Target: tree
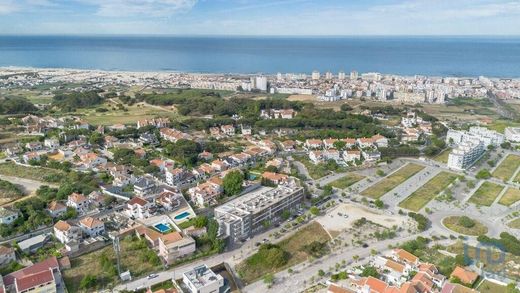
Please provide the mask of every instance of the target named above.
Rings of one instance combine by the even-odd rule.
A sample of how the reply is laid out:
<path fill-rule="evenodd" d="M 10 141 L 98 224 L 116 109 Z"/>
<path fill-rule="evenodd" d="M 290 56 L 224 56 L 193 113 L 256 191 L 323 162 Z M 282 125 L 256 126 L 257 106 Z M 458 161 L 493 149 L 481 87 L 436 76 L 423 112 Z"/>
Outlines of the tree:
<path fill-rule="evenodd" d="M 345 103 L 346 104 L 342 104 L 340 107 L 340 110 L 343 111 L 347 112 L 353 110 L 353 108 L 349 105 Z"/>
<path fill-rule="evenodd" d="M 460 226 L 470 229 L 468 228 L 473 228 L 476 224 L 474 220 L 466 216 L 461 216 L 458 221 L 458 223 Z"/>
<path fill-rule="evenodd" d="M 263 278 L 263 282 L 269 286 L 271 286 L 274 282 L 274 278 L 273 274 L 266 274 Z"/>
<path fill-rule="evenodd" d="M 310 209 L 310 213 L 315 216 L 317 216 L 320 212 L 319 208 L 315 207 L 317 206 L 312 206 Z"/>
<path fill-rule="evenodd" d="M 383 201 L 379 199 L 376 199 L 374 202 L 374 204 L 377 208 L 382 209 L 383 209 L 385 205 Z"/>
<path fill-rule="evenodd" d="M 341 140 L 338 140 L 333 143 L 334 148 L 338 149 L 336 150 L 341 150 L 345 148 L 346 144 L 346 142 Z"/>
<path fill-rule="evenodd" d="M 385 172 L 383 170 L 379 169 L 376 171 L 376 175 L 380 176 L 381 177 L 385 176 Z"/>
<path fill-rule="evenodd" d="M 488 179 L 492 176 L 491 175 L 490 171 L 486 169 L 483 169 L 481 170 L 477 173 L 475 177 L 478 179 Z"/>
<path fill-rule="evenodd" d="M 226 175 L 223 180 L 223 182 L 224 194 L 228 196 L 233 196 L 239 194 L 242 190 L 242 185 L 244 180 L 243 175 L 240 171 L 233 171 L 226 174 Z"/>
<path fill-rule="evenodd" d="M 330 185 L 325 185 L 323 188 L 323 196 L 328 196 L 332 194 L 333 194 L 333 187 Z"/>
<path fill-rule="evenodd" d="M 362 277 L 370 277 L 370 276 L 375 278 L 379 278 L 379 273 L 375 267 L 371 266 L 365 266 L 361 274 Z"/>

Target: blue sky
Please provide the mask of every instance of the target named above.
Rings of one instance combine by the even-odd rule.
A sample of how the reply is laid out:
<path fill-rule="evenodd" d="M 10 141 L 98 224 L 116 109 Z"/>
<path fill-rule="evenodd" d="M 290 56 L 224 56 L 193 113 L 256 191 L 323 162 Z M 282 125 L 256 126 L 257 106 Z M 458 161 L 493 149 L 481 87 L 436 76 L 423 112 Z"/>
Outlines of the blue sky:
<path fill-rule="evenodd" d="M 313 1 L 307 0 L 0 0 L 0 34 L 158 34 L 191 35 L 520 35 L 520 0 L 317 0 Z"/>

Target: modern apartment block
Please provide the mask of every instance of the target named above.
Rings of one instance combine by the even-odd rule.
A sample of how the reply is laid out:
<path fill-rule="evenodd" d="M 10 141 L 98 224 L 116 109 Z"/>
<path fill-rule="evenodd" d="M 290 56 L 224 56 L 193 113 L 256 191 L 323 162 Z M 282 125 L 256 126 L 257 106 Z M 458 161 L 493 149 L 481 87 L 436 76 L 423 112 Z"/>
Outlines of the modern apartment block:
<path fill-rule="evenodd" d="M 471 140 L 466 140 L 458 145 L 449 155 L 447 164 L 449 168 L 459 170 L 463 170 L 468 168 L 476 162 L 482 155 L 485 151 L 485 147 L 483 142 L 477 139 L 473 139 Z"/>
<path fill-rule="evenodd" d="M 505 127 L 505 132 L 504 132 L 506 140 L 513 142 L 520 142 L 520 127 L 507 127 L 506 129 Z"/>
<path fill-rule="evenodd" d="M 490 130 L 486 128 L 480 127 L 470 127 L 469 131 L 465 131 L 457 130 L 450 129 L 447 134 L 446 141 L 449 144 L 459 144 L 464 142 L 468 140 L 472 140 L 476 139 L 481 140 L 485 147 L 489 145 L 497 146 L 504 142 L 504 135 L 501 134 L 495 131 Z"/>
<path fill-rule="evenodd" d="M 224 278 L 220 275 L 214 273 L 207 265 L 203 264 L 203 265 L 198 266 L 187 272 L 183 273 L 183 283 L 187 286 L 190 293 L 214 293 L 221 292 L 220 289 L 224 287 Z"/>
<path fill-rule="evenodd" d="M 286 210 L 290 211 L 294 210 L 300 206 L 304 199 L 304 190 L 292 177 L 286 184 L 280 185 L 276 188 L 264 187 L 255 191 L 242 196 L 214 209 L 215 217 L 219 224 L 219 235 L 228 239 L 228 243 L 234 243 L 241 240 L 246 239 L 262 228 L 268 223 L 273 223 L 279 221 L 282 213 Z"/>

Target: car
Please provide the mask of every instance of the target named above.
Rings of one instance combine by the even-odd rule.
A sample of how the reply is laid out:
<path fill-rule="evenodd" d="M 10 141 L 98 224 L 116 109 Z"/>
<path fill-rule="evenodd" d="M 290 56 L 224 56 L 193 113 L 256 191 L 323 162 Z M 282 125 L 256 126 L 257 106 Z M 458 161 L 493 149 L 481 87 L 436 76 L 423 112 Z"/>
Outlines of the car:
<path fill-rule="evenodd" d="M 348 218 L 348 215 L 346 214 L 345 213 L 344 218 Z"/>
<path fill-rule="evenodd" d="M 149 277 L 146 278 L 150 279 L 153 279 L 158 277 L 160 275 L 153 273 L 147 276 Z"/>
<path fill-rule="evenodd" d="M 362 246 L 363 248 L 367 248 L 370 246 L 366 243 L 363 243 Z"/>
<path fill-rule="evenodd" d="M 262 244 L 260 242 L 256 242 L 255 245 L 256 246 L 260 246 Z"/>

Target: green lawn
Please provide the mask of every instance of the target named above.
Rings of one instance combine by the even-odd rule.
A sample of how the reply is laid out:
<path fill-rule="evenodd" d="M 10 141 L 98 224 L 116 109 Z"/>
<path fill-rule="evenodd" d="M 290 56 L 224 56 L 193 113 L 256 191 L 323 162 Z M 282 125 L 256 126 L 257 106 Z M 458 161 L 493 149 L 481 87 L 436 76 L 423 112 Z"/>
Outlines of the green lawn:
<path fill-rule="evenodd" d="M 504 193 L 502 197 L 499 201 L 498 203 L 507 206 L 509 206 L 515 203 L 520 200 L 520 190 L 515 188 L 508 188 L 506 192 Z"/>
<path fill-rule="evenodd" d="M 507 224 L 508 226 L 514 229 L 520 229 L 520 218 L 518 218 L 512 221 Z"/>
<path fill-rule="evenodd" d="M 476 190 L 469 200 L 469 202 L 476 204 L 476 205 L 491 206 L 502 190 L 503 190 L 504 186 L 494 183 L 486 181 Z"/>
<path fill-rule="evenodd" d="M 449 229 L 460 234 L 462 234 L 470 236 L 475 236 L 484 235 L 487 233 L 488 229 L 486 226 L 479 222 L 473 219 L 470 219 L 473 221 L 474 225 L 473 227 L 466 227 L 462 225 L 461 224 L 459 220 L 462 218 L 458 216 L 453 216 L 445 218 L 442 222 Z"/>
<path fill-rule="evenodd" d="M 448 148 L 434 158 L 435 161 L 440 162 L 446 164 L 448 161 L 449 154 L 451 153 L 452 149 L 450 148 Z"/>
<path fill-rule="evenodd" d="M 492 174 L 492 176 L 501 180 L 508 181 L 514 174 L 517 169 L 520 165 L 520 156 L 516 155 L 511 155 L 510 153 L 495 170 Z"/>
<path fill-rule="evenodd" d="M 355 173 L 350 173 L 345 176 L 341 178 L 330 183 L 328 184 L 331 186 L 340 189 L 344 189 L 356 183 L 365 178 L 366 177 Z"/>
<path fill-rule="evenodd" d="M 506 293 L 508 292 L 507 287 L 493 282 L 491 282 L 488 280 L 483 280 L 480 284 L 476 289 L 481 293 Z"/>
<path fill-rule="evenodd" d="M 425 184 L 400 203 L 399 206 L 403 208 L 417 212 L 420 210 L 434 198 L 445 189 L 459 177 L 455 174 L 443 171 L 431 179 Z"/>
<path fill-rule="evenodd" d="M 372 198 L 377 199 L 381 197 L 396 187 L 404 182 L 411 177 L 416 174 L 420 171 L 426 167 L 417 164 L 409 163 L 390 175 L 383 179 L 377 183 L 362 191 L 360 194 Z"/>
<path fill-rule="evenodd" d="M 126 111 L 115 108 L 114 104 L 108 102 L 96 108 L 105 108 L 109 111 L 105 112 L 96 112 L 95 108 L 79 109 L 77 113 L 85 115 L 82 118 L 93 125 L 131 124 L 136 123 L 138 120 L 149 119 L 156 117 L 165 117 L 176 118 L 179 116 L 176 111 L 168 107 L 156 107 L 139 104 L 140 105 L 125 106 Z"/>

